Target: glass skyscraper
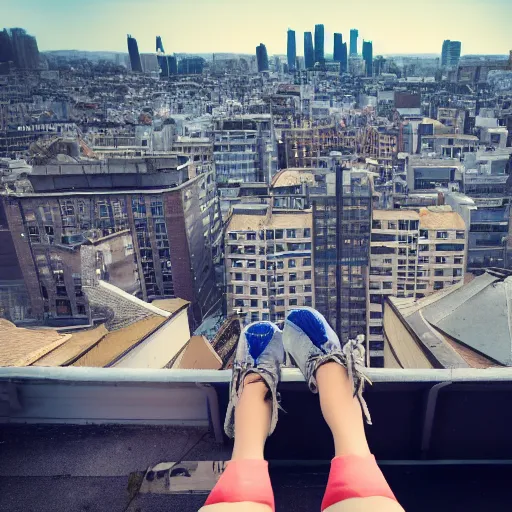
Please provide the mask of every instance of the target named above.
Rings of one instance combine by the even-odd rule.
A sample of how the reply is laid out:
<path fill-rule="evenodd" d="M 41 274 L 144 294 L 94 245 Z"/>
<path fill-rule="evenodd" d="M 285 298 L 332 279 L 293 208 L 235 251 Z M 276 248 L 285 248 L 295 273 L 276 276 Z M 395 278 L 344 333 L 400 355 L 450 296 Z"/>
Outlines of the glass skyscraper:
<path fill-rule="evenodd" d="M 443 43 L 442 49 L 441 64 L 443 67 L 448 66 L 457 66 L 459 62 L 461 53 L 461 41 L 455 41 L 445 40 Z"/>
<path fill-rule="evenodd" d="M 365 62 L 366 72 L 366 76 L 369 77 L 373 76 L 373 49 L 371 41 L 363 41 L 362 53 L 363 59 Z"/>
<path fill-rule="evenodd" d="M 256 56 L 257 60 L 258 72 L 267 71 L 268 71 L 269 67 L 268 56 L 266 46 L 262 43 L 260 43 L 260 45 L 256 47 Z"/>
<path fill-rule="evenodd" d="M 342 48 L 343 42 L 341 33 L 334 33 L 334 41 L 333 56 L 333 60 L 339 62 L 341 62 L 342 58 Z"/>
<path fill-rule="evenodd" d="M 141 60 L 136 39 L 129 35 L 127 37 L 128 51 L 130 59 L 131 71 L 135 72 L 143 73 Z"/>
<path fill-rule="evenodd" d="M 324 54 L 324 43 L 325 39 L 324 30 L 324 24 L 316 24 L 315 27 L 315 33 L 314 54 L 314 58 L 315 62 L 323 63 L 325 59 Z"/>
<path fill-rule="evenodd" d="M 288 67 L 289 71 L 294 71 L 296 67 L 296 36 L 294 30 L 289 29 L 287 33 L 287 59 Z"/>
<path fill-rule="evenodd" d="M 168 60 L 165 53 L 161 37 L 157 35 L 156 40 L 156 47 L 158 62 L 160 69 L 160 76 L 165 77 L 169 77 L 169 71 Z"/>
<path fill-rule="evenodd" d="M 357 56 L 357 48 L 358 36 L 359 34 L 357 29 L 351 29 L 350 32 L 350 56 Z"/>
<path fill-rule="evenodd" d="M 313 45 L 312 32 L 304 32 L 304 63 L 306 69 L 311 69 L 314 67 L 315 59 L 314 49 Z"/>
<path fill-rule="evenodd" d="M 341 55 L 341 59 L 340 72 L 345 74 L 348 70 L 348 55 L 347 44 L 345 41 L 342 45 Z"/>
<path fill-rule="evenodd" d="M 367 171 L 350 171 L 337 166 L 336 173 L 336 195 L 311 196 L 313 207 L 313 245 L 315 300 L 314 307 L 324 315 L 343 343 L 361 334 L 366 334 L 367 296 L 368 286 L 370 238 L 372 211 L 372 181 Z"/>

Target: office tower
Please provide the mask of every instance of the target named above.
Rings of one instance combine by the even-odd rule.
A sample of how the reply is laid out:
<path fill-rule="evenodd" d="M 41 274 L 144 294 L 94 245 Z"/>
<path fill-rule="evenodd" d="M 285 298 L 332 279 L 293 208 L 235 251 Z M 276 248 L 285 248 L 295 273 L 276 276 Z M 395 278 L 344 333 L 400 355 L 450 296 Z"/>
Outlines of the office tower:
<path fill-rule="evenodd" d="M 38 194 L 19 194 L 14 198 L 0 198 L 0 220 L 2 211 L 9 213 L 7 219 L 31 306 L 30 317 L 57 321 L 72 318 L 79 322 L 88 323 L 87 304 L 82 288 L 95 275 L 130 294 L 149 302 L 155 299 L 180 297 L 191 302 L 191 321 L 196 327 L 220 299 L 215 273 L 215 258 L 219 258 L 221 220 L 213 169 L 189 180 L 190 162 L 186 156 L 124 158 L 122 162 L 114 158 L 98 162 L 82 161 L 80 167 L 85 180 L 76 183 L 76 162 L 58 165 L 59 185 L 49 184 L 44 177 L 56 172 L 53 164 L 35 166 L 31 184 Z M 90 179 L 98 171 L 99 164 L 104 181 L 102 185 Z"/>
<path fill-rule="evenodd" d="M 227 311 L 230 315 L 237 309 L 246 323 L 261 321 L 283 322 L 287 311 L 296 307 L 312 306 L 311 230 L 312 226 L 312 212 L 289 212 L 271 213 L 268 205 L 261 205 L 260 209 L 243 210 L 241 206 L 235 208 L 226 228 L 225 245 L 225 270 L 227 281 Z"/>
<path fill-rule="evenodd" d="M 313 43 L 312 34 L 311 32 L 304 32 L 304 60 L 306 69 L 311 69 L 314 67 L 315 59 Z"/>
<path fill-rule="evenodd" d="M 142 73 L 142 64 L 140 56 L 136 39 L 129 35 L 127 37 L 128 51 L 130 59 L 131 71 Z"/>
<path fill-rule="evenodd" d="M 0 62 L 14 62 L 14 54 L 11 37 L 7 29 L 0 32 Z"/>
<path fill-rule="evenodd" d="M 448 61 L 448 55 L 450 44 L 450 40 L 444 40 L 442 47 L 441 66 L 446 66 Z"/>
<path fill-rule="evenodd" d="M 170 76 L 177 75 L 178 73 L 177 60 L 176 56 L 168 56 L 167 58 L 168 62 L 169 74 Z"/>
<path fill-rule="evenodd" d="M 168 59 L 165 55 L 165 52 L 162 41 L 161 36 L 156 36 L 156 49 L 159 67 L 160 69 L 160 77 L 168 77 L 169 75 Z"/>
<path fill-rule="evenodd" d="M 188 75 L 189 74 L 202 74 L 206 60 L 201 57 L 188 57 L 180 60 L 178 66 L 177 72 L 181 75 L 182 74 Z"/>
<path fill-rule="evenodd" d="M 455 41 L 445 40 L 442 47 L 441 66 L 446 67 L 457 67 L 460 59 L 461 51 L 461 41 Z"/>
<path fill-rule="evenodd" d="M 372 179 L 368 171 L 345 170 L 338 165 L 336 169 L 336 193 L 311 197 L 313 208 L 313 241 L 315 308 L 323 314 L 344 343 L 360 334 L 366 335 L 366 302 L 368 283 L 370 234 L 372 210 Z"/>
<path fill-rule="evenodd" d="M 28 35 L 24 29 L 18 28 L 12 28 L 10 31 L 10 36 L 12 47 L 12 53 L 16 66 L 21 69 L 37 69 L 39 66 L 39 51 L 35 37 Z"/>
<path fill-rule="evenodd" d="M 260 45 L 256 47 L 256 56 L 257 62 L 258 72 L 268 71 L 269 67 L 267 49 L 266 51 L 266 46 L 262 43 L 260 43 Z"/>
<path fill-rule="evenodd" d="M 333 59 L 334 61 L 341 62 L 342 58 L 342 45 L 343 43 L 342 38 L 342 34 L 340 33 L 334 33 L 334 42 L 333 55 Z"/>
<path fill-rule="evenodd" d="M 340 72 L 342 73 L 346 73 L 348 69 L 348 57 L 347 44 L 345 41 L 342 45 L 341 54 L 341 59 Z"/>
<path fill-rule="evenodd" d="M 366 72 L 366 76 L 369 77 L 373 76 L 373 52 L 372 41 L 363 41 L 362 54 L 365 64 Z"/>
<path fill-rule="evenodd" d="M 159 62 L 158 55 L 153 53 L 141 53 L 140 56 L 142 67 L 144 73 L 160 73 L 161 68 Z"/>
<path fill-rule="evenodd" d="M 350 56 L 357 56 L 358 52 L 357 51 L 358 29 L 351 29 L 350 32 Z"/>
<path fill-rule="evenodd" d="M 296 35 L 294 30 L 289 29 L 287 33 L 287 56 L 288 70 L 291 72 L 296 69 Z"/>
<path fill-rule="evenodd" d="M 325 40 L 324 29 L 324 24 L 316 24 L 315 27 L 315 35 L 314 52 L 314 56 L 315 62 L 323 63 L 325 59 L 324 54 L 324 44 Z"/>

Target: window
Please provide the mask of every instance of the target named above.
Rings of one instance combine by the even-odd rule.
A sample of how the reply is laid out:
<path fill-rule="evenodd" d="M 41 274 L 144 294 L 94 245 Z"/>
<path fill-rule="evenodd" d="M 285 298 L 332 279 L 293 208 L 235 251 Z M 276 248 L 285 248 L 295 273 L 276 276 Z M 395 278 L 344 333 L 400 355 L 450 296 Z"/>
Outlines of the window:
<path fill-rule="evenodd" d="M 461 257 L 455 257 L 454 260 L 454 264 L 457 265 L 462 265 L 463 263 L 463 258 Z"/>
<path fill-rule="evenodd" d="M 372 223 L 372 229 L 380 229 L 382 228 L 381 221 L 377 220 L 373 220 Z"/>
<path fill-rule="evenodd" d="M 277 295 L 282 295 L 286 292 L 283 291 L 285 290 L 284 286 L 281 286 L 277 288 Z"/>
<path fill-rule="evenodd" d="M 378 282 L 370 282 L 369 287 L 370 290 L 380 290 L 380 283 Z"/>
<path fill-rule="evenodd" d="M 311 279 L 311 271 L 308 271 L 304 272 L 304 279 L 307 280 Z"/>
<path fill-rule="evenodd" d="M 303 266 L 311 266 L 311 258 L 304 258 L 303 261 Z"/>
<path fill-rule="evenodd" d="M 409 228 L 409 222 L 406 220 L 400 220 L 399 223 L 399 230 L 406 230 L 406 232 Z"/>
<path fill-rule="evenodd" d="M 279 282 L 283 282 L 284 280 L 284 275 L 282 274 L 280 274 L 276 276 L 275 281 Z"/>
<path fill-rule="evenodd" d="M 256 260 L 247 260 L 247 268 L 256 268 Z"/>
<path fill-rule="evenodd" d="M 383 289 L 387 290 L 391 290 L 393 287 L 393 283 L 391 282 L 383 282 Z"/>
<path fill-rule="evenodd" d="M 251 322 L 258 322 L 259 320 L 259 312 L 251 312 Z"/>
<path fill-rule="evenodd" d="M 383 333 L 383 327 L 381 326 L 370 326 L 369 329 L 369 334 L 372 335 L 382 335 Z"/>
<path fill-rule="evenodd" d="M 287 238 L 296 238 L 296 230 L 294 229 L 287 229 L 286 232 Z"/>
<path fill-rule="evenodd" d="M 278 261 L 277 263 L 277 267 L 275 268 L 279 269 L 283 269 L 284 267 L 284 262 L 282 261 Z"/>
<path fill-rule="evenodd" d="M 442 276 L 441 277 L 445 274 L 444 273 L 443 269 L 435 269 L 434 274 L 434 276 L 440 277 L 438 276 Z"/>
<path fill-rule="evenodd" d="M 294 259 L 289 259 L 288 262 L 288 268 L 296 268 L 296 260 Z"/>
<path fill-rule="evenodd" d="M 254 232 L 248 232 L 246 236 L 248 241 L 255 241 L 256 239 L 256 233 Z"/>
<path fill-rule="evenodd" d="M 427 285 L 426 283 L 418 283 L 417 285 L 417 289 L 426 289 Z"/>
<path fill-rule="evenodd" d="M 257 295 L 258 293 L 258 288 L 256 287 L 250 287 L 250 295 Z"/>
<path fill-rule="evenodd" d="M 242 286 L 236 286 L 235 289 L 235 293 L 238 294 L 243 294 L 244 290 L 244 287 Z"/>
<path fill-rule="evenodd" d="M 242 273 L 235 273 L 234 276 L 234 280 L 238 281 L 242 281 L 243 280 L 243 276 Z"/>
<path fill-rule="evenodd" d="M 297 299 L 295 298 L 293 299 L 289 299 L 289 305 L 292 306 L 297 306 Z"/>
<path fill-rule="evenodd" d="M 465 237 L 465 232 L 463 231 L 456 231 L 456 239 L 464 239 Z"/>
<path fill-rule="evenodd" d="M 384 259 L 383 262 L 384 264 L 388 264 L 391 265 L 392 263 L 392 259 Z"/>
<path fill-rule="evenodd" d="M 274 239 L 274 231 L 272 230 L 267 230 L 266 233 L 266 239 L 269 240 Z"/>
<path fill-rule="evenodd" d="M 276 306 L 279 307 L 283 307 L 285 304 L 285 300 L 283 299 L 280 299 L 276 300 Z"/>
<path fill-rule="evenodd" d="M 258 306 L 258 300 L 256 299 L 251 299 L 250 302 L 250 307 L 253 308 L 257 308 Z"/>
<path fill-rule="evenodd" d="M 297 279 L 297 274 L 295 273 L 290 273 L 289 276 L 289 281 L 296 281 Z"/>
<path fill-rule="evenodd" d="M 54 236 L 54 230 L 53 226 L 47 225 L 45 227 L 45 231 L 46 235 L 50 236 Z"/>
<path fill-rule="evenodd" d="M 448 232 L 446 231 L 439 231 L 436 233 L 436 237 L 439 239 L 447 239 L 448 237 Z"/>
<path fill-rule="evenodd" d="M 244 301 L 241 299 L 235 299 L 234 303 L 235 307 L 244 307 Z"/>
<path fill-rule="evenodd" d="M 453 269 L 453 277 L 462 277 L 462 269 L 458 268 L 460 269 Z"/>
<path fill-rule="evenodd" d="M 265 270 L 265 261 L 263 260 L 261 261 L 260 262 L 260 268 L 261 270 Z"/>
<path fill-rule="evenodd" d="M 264 309 L 268 308 L 268 301 L 262 301 L 262 308 Z"/>
<path fill-rule="evenodd" d="M 429 257 L 427 256 L 422 256 L 418 257 L 418 263 L 421 264 L 428 264 L 429 262 Z"/>
<path fill-rule="evenodd" d="M 370 297 L 370 302 L 374 304 L 382 304 L 382 297 L 384 296 L 377 294 L 371 294 Z"/>
<path fill-rule="evenodd" d="M 310 238 L 311 236 L 311 229 L 309 228 L 305 228 L 304 231 L 304 238 Z"/>
<path fill-rule="evenodd" d="M 441 290 L 443 287 L 443 282 L 441 281 L 435 281 L 433 286 L 434 290 Z"/>
<path fill-rule="evenodd" d="M 289 293 L 291 294 L 295 294 L 296 292 L 296 287 L 294 286 L 290 286 L 289 289 Z"/>
<path fill-rule="evenodd" d="M 257 275 L 255 274 L 250 274 L 250 281 L 254 282 L 257 281 Z"/>
<path fill-rule="evenodd" d="M 260 276 L 260 280 L 261 282 L 265 282 L 266 280 L 266 276 L 262 274 Z"/>
<path fill-rule="evenodd" d="M 388 229 L 391 230 L 395 230 L 397 229 L 397 225 L 396 222 L 394 222 L 388 221 Z"/>
<path fill-rule="evenodd" d="M 86 309 L 85 305 L 77 305 L 77 314 L 80 315 L 86 315 Z"/>
<path fill-rule="evenodd" d="M 276 230 L 275 231 L 275 238 L 278 239 L 283 239 L 283 231 L 282 229 L 278 229 Z"/>
<path fill-rule="evenodd" d="M 308 296 L 304 298 L 304 306 L 312 307 L 312 297 L 310 296 Z"/>
<path fill-rule="evenodd" d="M 70 316 L 71 314 L 71 306 L 69 300 L 60 299 L 56 299 L 56 312 L 58 316 Z"/>
<path fill-rule="evenodd" d="M 464 251 L 464 245 L 462 244 L 446 243 L 442 243 L 444 244 L 436 244 L 436 251 L 453 252 L 460 252 Z"/>
<path fill-rule="evenodd" d="M 382 319 L 382 312 L 375 311 L 371 311 L 370 314 L 370 319 Z"/>

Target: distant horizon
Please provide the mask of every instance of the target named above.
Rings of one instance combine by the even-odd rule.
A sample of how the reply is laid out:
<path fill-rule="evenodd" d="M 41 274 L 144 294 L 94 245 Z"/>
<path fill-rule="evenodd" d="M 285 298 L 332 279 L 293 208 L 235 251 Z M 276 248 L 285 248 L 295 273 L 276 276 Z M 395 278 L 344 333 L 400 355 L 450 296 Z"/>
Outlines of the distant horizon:
<path fill-rule="evenodd" d="M 89 0 L 86 4 L 81 0 L 23 0 L 4 0 L 2 25 L 8 28 L 22 27 L 36 37 L 41 51 L 71 51 L 62 48 L 84 48 L 76 51 L 101 51 L 126 53 L 126 36 L 128 32 L 137 39 L 140 53 L 152 53 L 156 52 L 155 37 L 161 35 L 166 53 L 206 54 L 211 53 L 254 54 L 258 43 L 265 43 L 269 54 L 282 55 L 286 53 L 286 34 L 288 27 L 296 31 L 297 55 L 303 55 L 303 31 L 314 31 L 315 24 L 325 24 L 325 48 L 331 50 L 335 31 L 343 34 L 343 40 L 348 42 L 350 28 L 359 29 L 358 51 L 364 40 L 373 41 L 374 55 L 405 55 L 440 54 L 443 41 L 447 39 L 461 41 L 463 55 L 507 55 L 512 46 L 509 25 L 512 14 L 512 2 L 508 0 L 488 0 L 484 3 L 477 0 L 431 0 L 427 9 L 422 5 L 417 7 L 408 0 L 393 0 L 383 3 L 378 0 L 365 0 L 363 14 L 360 7 L 347 0 L 317 0 L 312 4 L 303 0 L 282 0 L 277 4 L 272 0 L 245 1 L 233 0 L 141 0 Z M 206 46 L 212 47 L 207 52 L 200 50 Z M 443 20 L 455 20 L 450 25 Z"/>

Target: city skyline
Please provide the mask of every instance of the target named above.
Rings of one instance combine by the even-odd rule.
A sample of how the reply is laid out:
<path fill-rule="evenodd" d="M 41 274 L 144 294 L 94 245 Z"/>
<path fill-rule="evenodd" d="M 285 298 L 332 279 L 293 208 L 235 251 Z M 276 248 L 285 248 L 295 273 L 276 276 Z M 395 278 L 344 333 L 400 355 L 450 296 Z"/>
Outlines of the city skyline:
<path fill-rule="evenodd" d="M 419 11 L 404 0 L 394 0 L 384 6 L 375 0 L 368 0 L 366 6 L 373 16 L 362 16 L 359 10 L 346 3 L 333 4 L 327 0 L 320 0 L 315 3 L 314 15 L 291 0 L 284 0 L 278 6 L 267 0 L 242 7 L 233 0 L 199 1 L 183 3 L 172 0 L 165 3 L 157 0 L 146 0 L 143 10 L 135 0 L 92 0 L 85 6 L 75 0 L 51 0 L 43 4 L 36 0 L 26 0 L 21 4 L 11 0 L 7 0 L 3 15 L 3 25 L 7 27 L 22 27 L 36 37 L 41 51 L 62 50 L 115 51 L 126 52 L 126 34 L 130 33 L 137 39 L 141 53 L 154 52 L 155 35 L 161 35 L 168 53 L 254 53 L 254 49 L 260 42 L 265 44 L 269 54 L 286 54 L 286 33 L 288 28 L 295 30 L 298 38 L 305 31 L 314 31 L 315 24 L 325 24 L 325 53 L 332 54 L 333 33 L 342 33 L 346 42 L 351 28 L 359 29 L 359 51 L 363 39 L 372 40 L 376 54 L 403 54 L 440 53 L 444 39 L 462 40 L 462 54 L 506 54 L 510 49 L 507 21 L 512 13 L 512 6 L 508 0 L 491 0 L 484 5 L 476 1 L 451 0 L 445 1 L 435 0 L 427 12 Z M 456 19 L 457 23 L 445 29 L 439 27 L 441 19 Z M 298 44 L 297 55 L 303 55 L 303 45 Z M 251 20 L 248 24 L 245 17 L 249 12 Z M 193 23 L 182 22 L 193 17 Z"/>

